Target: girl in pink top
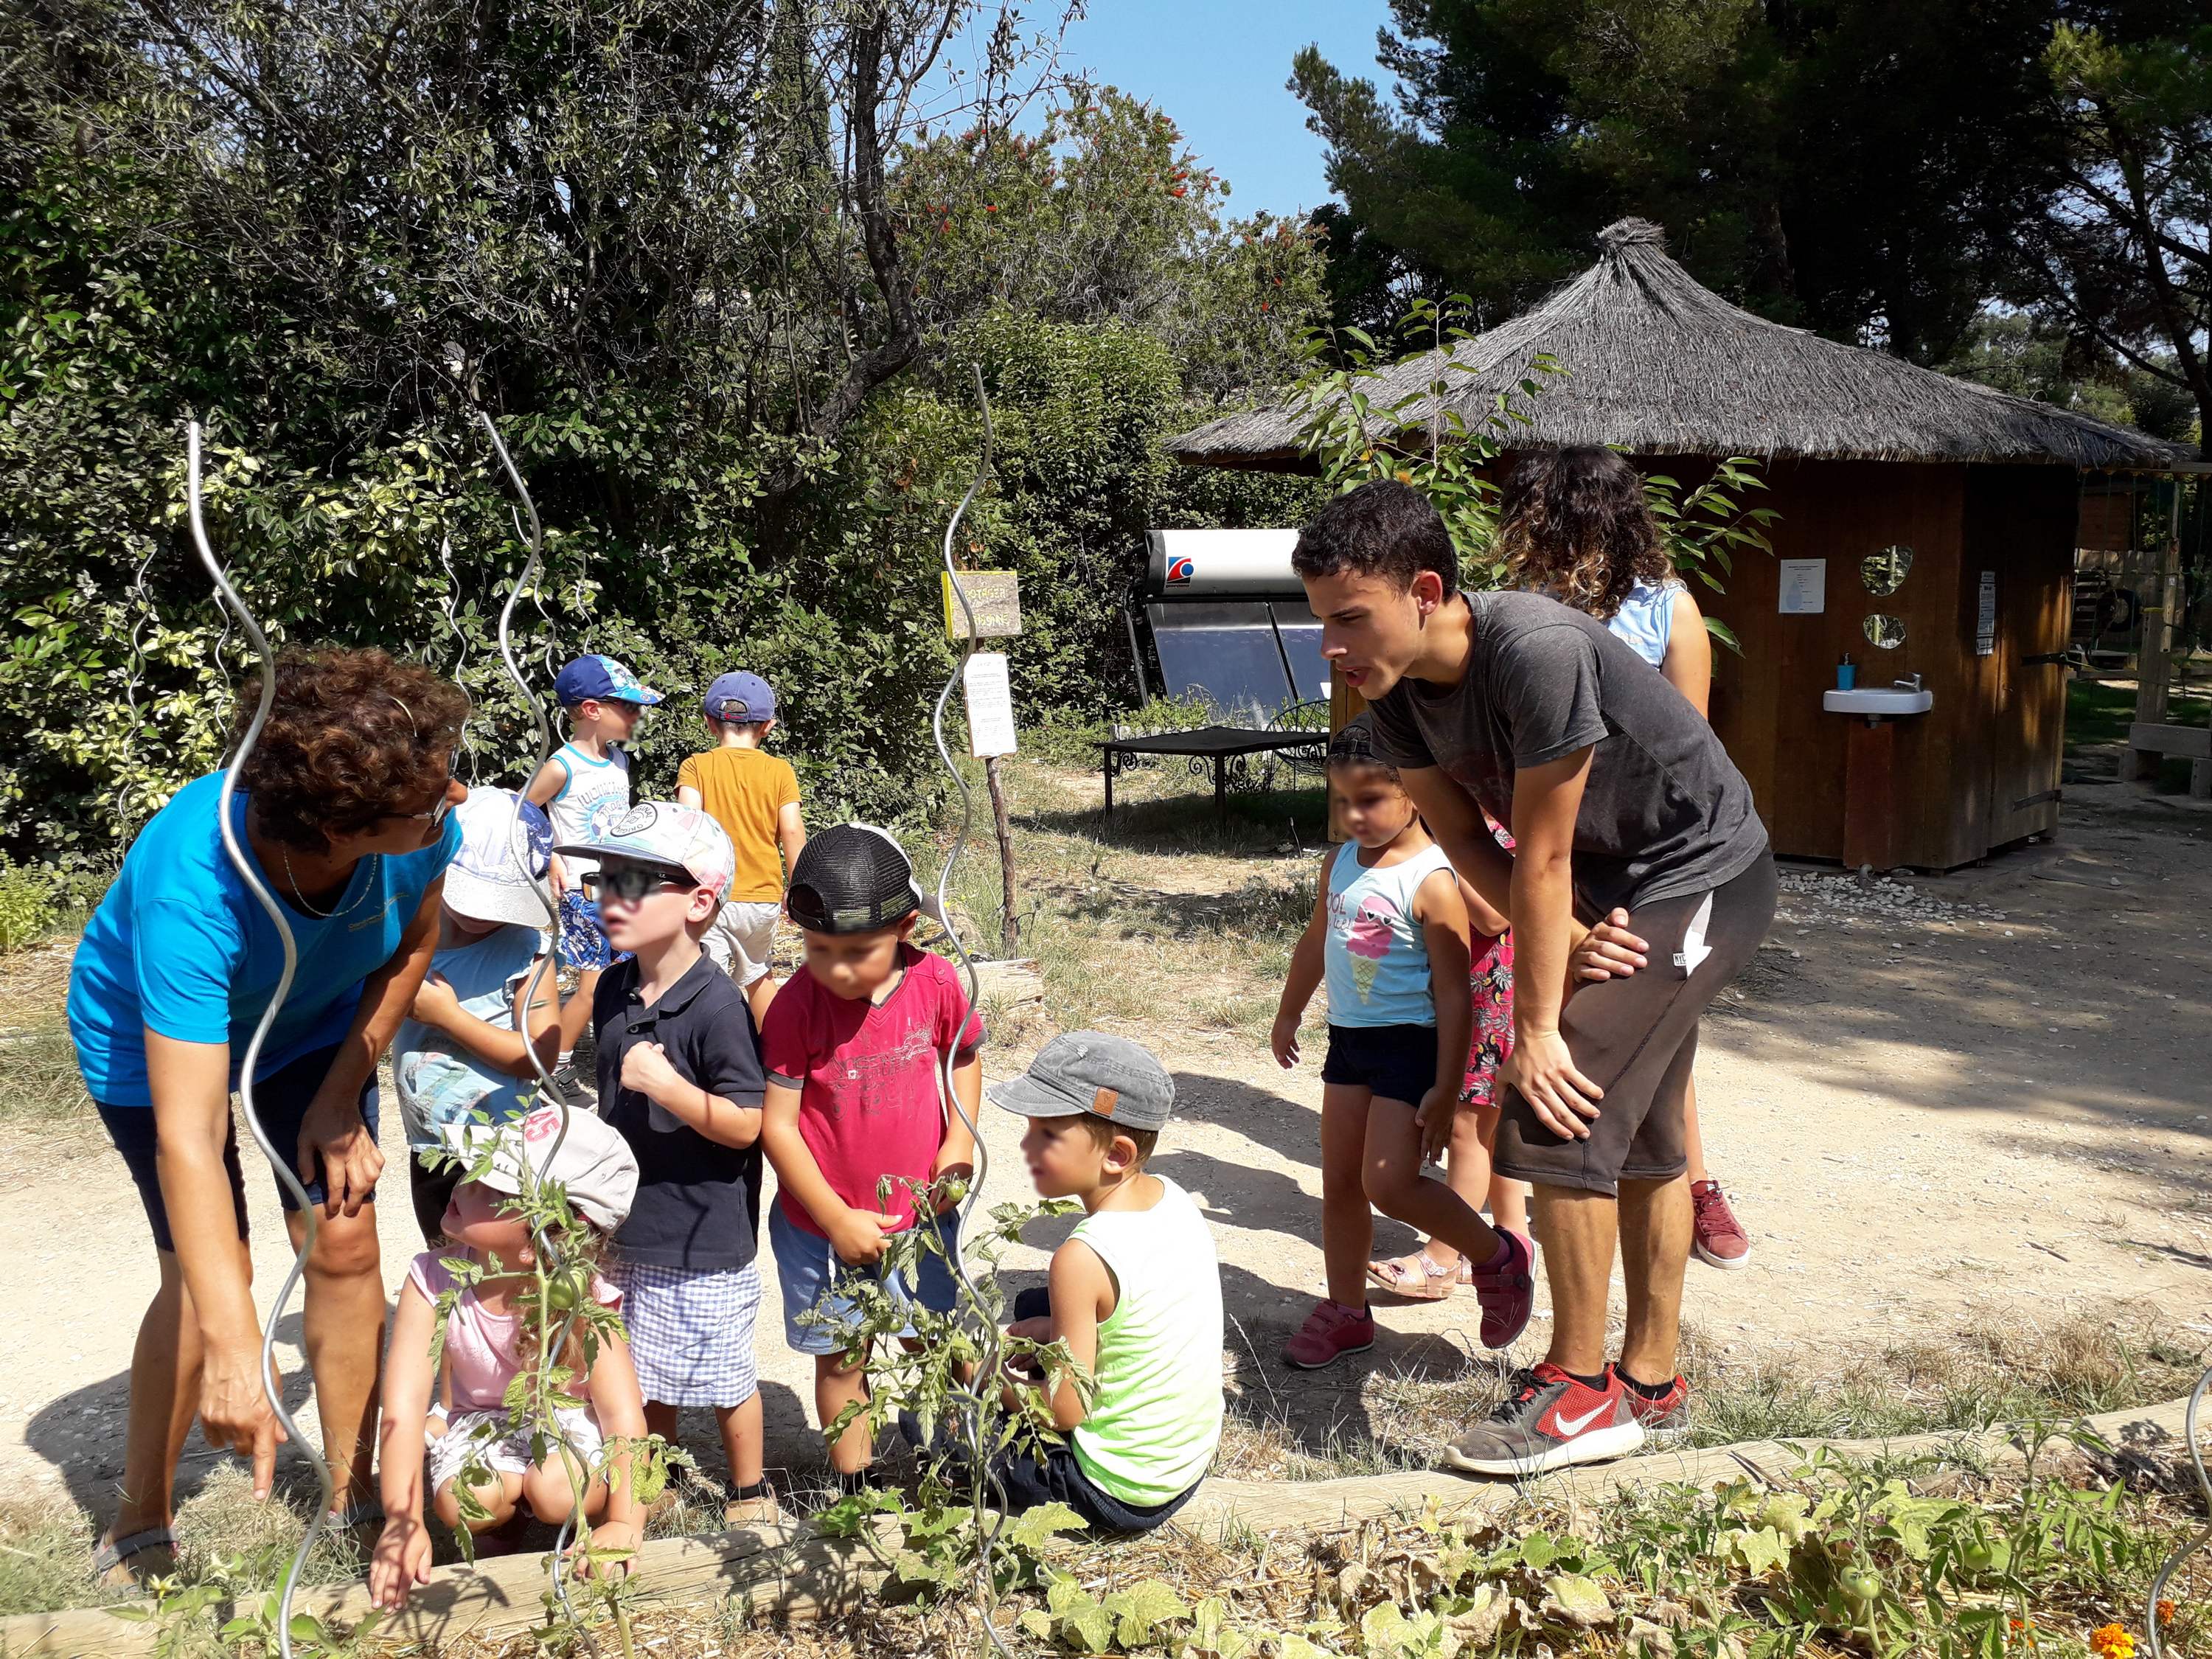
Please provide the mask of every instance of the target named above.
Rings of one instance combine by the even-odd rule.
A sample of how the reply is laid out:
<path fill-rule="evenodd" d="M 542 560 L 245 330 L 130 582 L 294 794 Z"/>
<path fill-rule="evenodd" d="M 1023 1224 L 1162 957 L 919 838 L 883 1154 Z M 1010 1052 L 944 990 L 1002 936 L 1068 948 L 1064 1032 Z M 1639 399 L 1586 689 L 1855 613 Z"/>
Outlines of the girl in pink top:
<path fill-rule="evenodd" d="M 563 1361 L 574 1373 L 562 1390 L 584 1404 L 553 1413 L 562 1442 L 532 1460 L 533 1428 L 514 1419 L 503 1402 L 510 1382 L 530 1364 L 537 1338 L 535 1250 L 528 1224 L 510 1212 L 522 1158 L 540 1164 L 558 1147 L 538 1178 L 562 1184 L 580 1226 L 601 1237 L 625 1217 L 638 1180 L 636 1161 L 618 1133 L 590 1112 L 573 1112 L 564 1136 L 556 1109 L 546 1105 L 500 1127 L 491 1169 L 458 1187 L 441 1223 L 448 1249 L 416 1255 L 400 1291 L 383 1384 L 379 1482 L 387 1521 L 373 1557 L 368 1582 L 376 1607 L 402 1608 L 412 1586 L 428 1582 L 433 1547 L 423 1517 L 426 1479 L 441 1522 L 481 1534 L 503 1526 L 524 1511 L 556 1526 L 569 1518 L 580 1476 L 589 1542 L 594 1551 L 636 1549 L 644 1515 L 632 1492 L 629 1457 L 606 1454 L 607 1442 L 644 1443 L 649 1439 L 640 1384 L 619 1321 L 592 1320 L 590 1360 L 573 1329 Z M 464 1285 L 441 1258 L 459 1255 L 504 1270 Z M 617 1309 L 620 1292 L 593 1271 L 587 1294 L 600 1308 Z M 465 1143 L 482 1128 L 459 1122 L 446 1131 L 449 1145 L 475 1163 Z M 456 1487 L 469 1478 L 477 1511 L 464 1517 Z M 443 1357 L 434 1365 L 433 1352 L 442 1319 Z M 547 1299 L 557 1307 L 563 1287 L 556 1280 Z"/>

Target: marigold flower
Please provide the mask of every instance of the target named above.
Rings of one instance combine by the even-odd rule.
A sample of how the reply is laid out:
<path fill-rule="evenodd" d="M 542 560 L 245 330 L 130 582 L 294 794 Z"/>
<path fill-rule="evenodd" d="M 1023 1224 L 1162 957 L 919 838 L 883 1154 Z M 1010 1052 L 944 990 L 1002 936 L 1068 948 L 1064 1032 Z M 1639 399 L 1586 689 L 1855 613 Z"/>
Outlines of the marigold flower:
<path fill-rule="evenodd" d="M 2174 1619 L 2176 1612 L 2176 1603 L 2170 1599 L 2161 1599 L 2157 1602 L 2155 1610 L 2157 1620 L 2160 1623 L 2171 1622 Z"/>
<path fill-rule="evenodd" d="M 2088 1644 L 2096 1659 L 2134 1659 L 2135 1638 L 2130 1632 L 2118 1623 L 2112 1623 L 2094 1630 L 2088 1638 Z"/>

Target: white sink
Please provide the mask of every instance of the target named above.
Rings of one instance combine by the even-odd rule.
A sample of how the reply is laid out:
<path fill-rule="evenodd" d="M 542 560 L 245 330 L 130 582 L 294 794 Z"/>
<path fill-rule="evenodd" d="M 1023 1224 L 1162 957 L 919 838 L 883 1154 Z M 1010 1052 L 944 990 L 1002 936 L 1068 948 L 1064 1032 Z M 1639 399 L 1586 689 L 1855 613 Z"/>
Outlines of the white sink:
<path fill-rule="evenodd" d="M 1869 716 L 1894 716 L 1923 714 L 1933 707 L 1932 691 L 1905 687 L 1869 688 L 1825 690 L 1822 702 L 1825 710 Z"/>

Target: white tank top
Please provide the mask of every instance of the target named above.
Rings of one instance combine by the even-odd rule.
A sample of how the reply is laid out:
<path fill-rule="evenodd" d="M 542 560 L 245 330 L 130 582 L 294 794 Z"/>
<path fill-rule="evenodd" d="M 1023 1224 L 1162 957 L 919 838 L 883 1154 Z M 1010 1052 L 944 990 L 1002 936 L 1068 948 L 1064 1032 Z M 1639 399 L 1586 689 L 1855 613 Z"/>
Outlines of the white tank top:
<path fill-rule="evenodd" d="M 611 747 L 605 760 L 595 760 L 572 742 L 563 744 L 553 757 L 563 765 L 568 776 L 546 808 L 554 832 L 555 846 L 590 841 L 608 827 L 632 805 L 629 755 L 620 747 Z M 572 882 L 597 867 L 595 860 L 565 854 L 562 860 Z"/>

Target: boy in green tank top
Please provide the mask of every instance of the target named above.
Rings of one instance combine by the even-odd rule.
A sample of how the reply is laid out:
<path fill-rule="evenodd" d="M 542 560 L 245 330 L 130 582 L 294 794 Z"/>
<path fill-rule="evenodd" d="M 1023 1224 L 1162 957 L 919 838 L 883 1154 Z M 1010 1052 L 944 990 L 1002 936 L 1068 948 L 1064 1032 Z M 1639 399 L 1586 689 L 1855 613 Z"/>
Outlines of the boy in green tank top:
<path fill-rule="evenodd" d="M 1161 1525 L 1185 1504 L 1210 1466 L 1223 1420 L 1223 1314 L 1218 1260 L 1208 1225 L 1184 1190 L 1145 1168 L 1173 1105 L 1174 1082 L 1157 1060 L 1138 1043 L 1091 1030 L 1058 1036 L 1038 1054 L 1026 1073 L 990 1091 L 996 1103 L 1030 1120 L 1021 1146 L 1039 1195 L 1079 1200 L 1085 1216 L 1051 1259 L 1048 1287 L 1018 1296 L 1009 1334 L 1041 1342 L 1061 1340 L 1096 1382 L 1087 1405 L 1072 1375 L 1008 1374 L 1010 1404 L 1037 1403 L 1066 1441 L 1000 1455 L 991 1470 L 1010 1514 L 1052 1501 L 1065 1502 L 1099 1531 L 1139 1532 Z"/>

